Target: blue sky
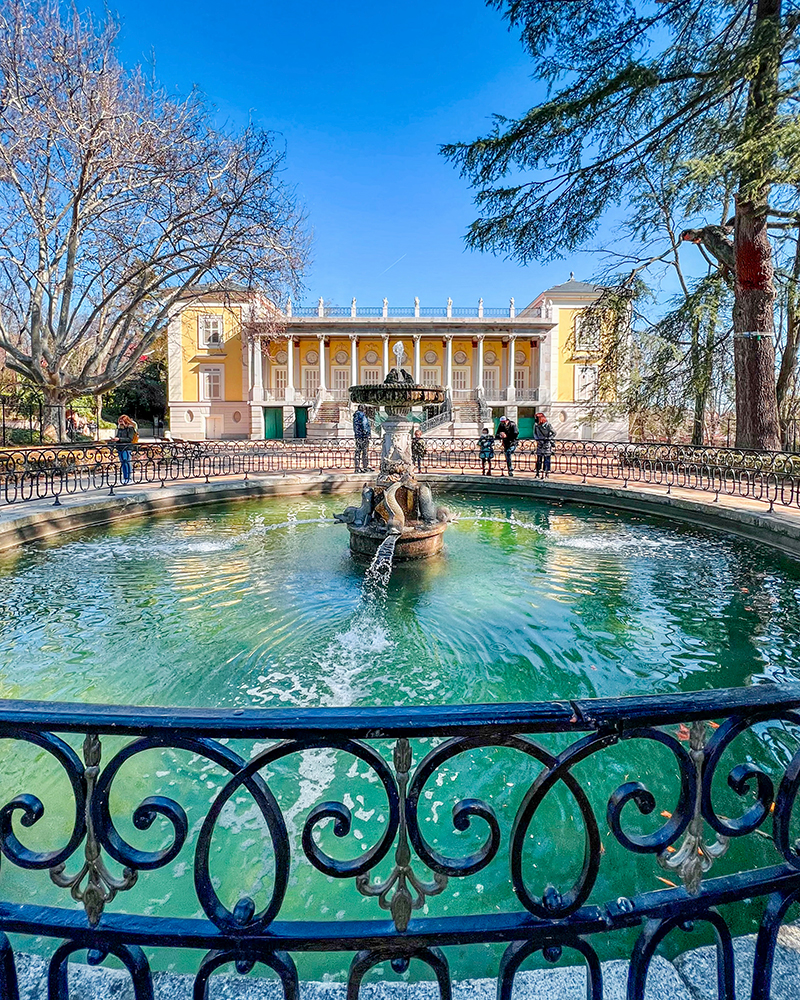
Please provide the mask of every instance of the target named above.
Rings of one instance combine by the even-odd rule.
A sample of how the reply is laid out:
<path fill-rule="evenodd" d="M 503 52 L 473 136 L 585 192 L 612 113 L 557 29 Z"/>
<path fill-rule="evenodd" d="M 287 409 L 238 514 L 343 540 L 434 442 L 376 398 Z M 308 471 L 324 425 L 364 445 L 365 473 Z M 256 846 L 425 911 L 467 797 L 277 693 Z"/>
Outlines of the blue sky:
<path fill-rule="evenodd" d="M 127 65 L 155 56 L 157 76 L 165 86 L 184 92 L 196 84 L 232 124 L 245 123 L 250 117 L 282 134 L 287 148 L 286 180 L 296 187 L 313 233 L 313 258 L 305 279 L 305 300 L 347 304 L 354 294 L 362 305 L 411 303 L 418 294 L 423 304 L 443 304 L 449 295 L 457 305 L 471 305 L 482 295 L 487 306 L 506 305 L 510 296 L 524 305 L 543 289 L 568 277 L 570 270 L 589 278 L 598 265 L 592 254 L 578 254 L 546 266 L 518 264 L 464 249 L 463 235 L 475 215 L 471 192 L 456 170 L 437 153 L 441 142 L 472 139 L 487 129 L 491 113 L 519 114 L 535 103 L 543 88 L 530 78 L 530 65 L 518 41 L 496 12 L 477 0 L 383 0 L 379 2 L 270 0 L 221 4 L 200 0 L 110 0 L 121 22 L 120 54 Z"/>

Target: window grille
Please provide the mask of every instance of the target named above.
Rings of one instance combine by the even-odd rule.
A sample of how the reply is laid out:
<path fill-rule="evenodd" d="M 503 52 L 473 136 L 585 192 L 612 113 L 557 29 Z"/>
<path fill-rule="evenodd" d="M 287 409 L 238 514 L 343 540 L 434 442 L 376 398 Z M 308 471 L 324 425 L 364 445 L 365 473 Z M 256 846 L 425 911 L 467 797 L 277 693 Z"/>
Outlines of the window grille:
<path fill-rule="evenodd" d="M 205 368 L 201 370 L 201 398 L 206 401 L 219 400 L 223 399 L 222 392 L 222 382 L 223 374 L 221 368 Z"/>
<path fill-rule="evenodd" d="M 576 374 L 575 397 L 577 401 L 589 401 L 595 396 L 597 388 L 598 368 L 594 365 L 578 365 L 576 368 Z"/>
<path fill-rule="evenodd" d="M 580 314 L 574 318 L 574 333 L 575 351 L 581 353 L 595 352 L 599 350 L 599 332 L 596 326 L 595 322 L 586 322 Z"/>
<path fill-rule="evenodd" d="M 201 314 L 198 319 L 199 328 L 199 342 L 202 347 L 214 347 L 221 346 L 223 342 L 224 329 L 223 316 L 216 314 Z"/>

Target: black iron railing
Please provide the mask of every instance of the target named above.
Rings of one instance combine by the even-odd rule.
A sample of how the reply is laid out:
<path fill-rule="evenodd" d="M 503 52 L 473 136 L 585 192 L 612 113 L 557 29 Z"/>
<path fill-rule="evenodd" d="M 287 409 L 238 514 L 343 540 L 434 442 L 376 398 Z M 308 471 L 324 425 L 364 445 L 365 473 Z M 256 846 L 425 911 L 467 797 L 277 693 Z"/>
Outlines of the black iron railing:
<path fill-rule="evenodd" d="M 674 445 L 571 441 L 557 441 L 551 457 L 551 475 L 579 477 L 582 482 L 601 481 L 623 486 L 643 484 L 691 490 L 715 496 L 739 496 L 766 504 L 770 507 L 800 507 L 800 455 L 780 452 L 750 452 L 742 450 Z M 172 442 L 141 444 L 131 448 L 132 482 L 137 485 L 272 472 L 320 471 L 353 471 L 354 441 L 341 440 L 313 442 L 299 440 Z M 122 483 L 122 470 L 116 449 L 103 444 L 0 450 L 0 503 L 8 504 L 50 498 L 59 503 L 61 497 L 93 490 L 113 490 Z M 478 472 L 482 469 L 477 444 L 471 441 L 427 439 L 422 471 Z M 514 473 L 535 473 L 542 463 L 534 441 L 520 441 L 513 457 Z M 500 447 L 495 453 L 495 473 L 506 467 Z M 380 442 L 372 444 L 371 465 L 378 467 Z"/>
<path fill-rule="evenodd" d="M 151 960 L 168 949 L 196 952 L 194 998 L 205 998 L 211 973 L 229 964 L 246 973 L 258 962 L 278 973 L 286 997 L 298 997 L 297 952 L 334 952 L 348 975 L 348 999 L 355 1000 L 365 973 L 387 959 L 399 972 L 418 959 L 436 976 L 442 998 L 450 997 L 451 980 L 471 973 L 450 966 L 442 947 L 485 943 L 501 949 L 496 968 L 499 998 L 509 998 L 522 961 L 540 951 L 551 962 L 563 954 L 586 964 L 590 1000 L 604 996 L 599 951 L 620 931 L 630 943 L 629 999 L 641 1000 L 654 951 L 674 930 L 708 926 L 714 931 L 722 997 L 734 999 L 732 929 L 744 899 L 766 903 L 757 928 L 752 998 L 767 1000 L 777 933 L 789 906 L 800 897 L 800 863 L 795 816 L 800 777 L 800 684 L 602 700 L 462 707 L 309 709 L 215 711 L 0 701 L 5 772 L 23 750 L 37 749 L 36 769 L 24 773 L 25 788 L 0 807 L 0 848 L 6 877 L 0 903 L 0 996 L 18 1000 L 10 933 L 41 935 L 61 942 L 50 960 L 51 1000 L 66 998 L 66 964 L 71 954 L 87 950 L 92 965 L 113 954 L 130 970 L 136 1000 L 152 999 Z M 340 761 L 346 794 L 285 811 L 276 782 L 300 771 L 304 753 L 322 751 Z M 166 904 L 135 909 L 143 884 L 180 864 L 193 870 L 195 916 L 170 914 Z M 333 883 L 349 882 L 361 902 L 357 912 L 326 916 L 320 904 L 289 916 L 298 867 L 321 881 L 323 897 Z M 46 849 L 27 845 L 47 819 L 37 787 L 50 762 L 60 777 L 60 800 L 72 803 L 62 837 Z M 237 837 L 251 837 L 270 866 L 258 900 L 237 865 Z M 497 751 L 511 755 L 502 794 L 482 795 L 481 777 Z M 502 873 L 508 905 L 484 905 L 475 877 L 493 867 Z M 381 800 L 381 822 L 356 822 L 354 802 L 366 790 Z M 223 896 L 213 845 L 223 826 L 232 842 L 224 853 L 227 896 Z M 222 820 L 233 802 L 259 817 L 243 831 Z M 27 872 L 22 898 L 8 898 L 8 874 L 15 867 Z M 531 866 L 525 852 L 531 836 L 545 845 L 543 871 Z M 184 753 L 181 769 L 152 767 L 152 754 Z M 63 890 L 63 904 L 35 903 L 49 883 L 51 894 Z M 610 894 L 602 895 L 612 854 L 617 854 Z M 576 875 L 563 876 L 564 855 L 572 852 Z M 669 874 L 658 889 L 642 872 Z M 459 915 L 447 915 L 456 896 L 463 900 Z M 751 845 L 731 862 L 737 840 Z M 459 798 L 453 776 L 473 794 Z M 548 813 L 553 796 L 569 805 Z M 157 775 L 171 774 L 166 795 Z M 501 815 L 507 799 L 515 804 L 509 815 Z"/>

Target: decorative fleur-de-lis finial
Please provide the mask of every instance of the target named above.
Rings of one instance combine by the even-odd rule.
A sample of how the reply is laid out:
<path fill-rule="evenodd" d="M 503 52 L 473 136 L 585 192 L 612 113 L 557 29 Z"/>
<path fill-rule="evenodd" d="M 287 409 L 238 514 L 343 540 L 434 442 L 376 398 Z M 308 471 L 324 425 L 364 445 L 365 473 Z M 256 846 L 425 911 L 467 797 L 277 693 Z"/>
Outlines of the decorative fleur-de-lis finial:
<path fill-rule="evenodd" d="M 687 892 L 698 896 L 703 875 L 711 868 L 715 860 L 725 854 L 729 846 L 729 838 L 720 834 L 712 844 L 706 843 L 704 832 L 704 822 L 702 814 L 702 776 L 704 760 L 707 725 L 705 721 L 694 721 L 689 730 L 689 754 L 695 764 L 696 776 L 696 792 L 693 815 L 682 844 L 678 850 L 671 854 L 667 850 L 656 856 L 658 861 L 664 869 L 677 872 L 681 877 Z"/>
<path fill-rule="evenodd" d="M 91 804 L 99 771 L 101 756 L 101 742 L 96 733 L 87 733 L 83 744 L 84 774 L 86 785 L 86 838 L 84 850 L 84 863 L 76 874 L 69 876 L 65 874 L 66 863 L 62 862 L 49 870 L 51 880 L 59 887 L 69 889 L 72 897 L 83 904 L 90 925 L 94 927 L 98 923 L 107 903 L 114 899 L 118 892 L 130 889 L 137 882 L 138 872 L 125 866 L 121 877 L 113 876 L 104 863 L 91 816 Z"/>
<path fill-rule="evenodd" d="M 400 819 L 394 869 L 384 882 L 373 882 L 367 872 L 356 877 L 356 887 L 364 896 L 377 897 L 381 908 L 390 911 L 397 930 L 402 933 L 407 930 L 412 911 L 422 909 L 426 897 L 440 894 L 446 887 L 448 882 L 447 876 L 435 872 L 433 882 L 421 882 L 410 867 L 411 856 L 405 818 L 405 809 L 407 788 L 412 761 L 411 747 L 407 738 L 397 738 L 393 753 L 393 761 L 397 777 Z"/>

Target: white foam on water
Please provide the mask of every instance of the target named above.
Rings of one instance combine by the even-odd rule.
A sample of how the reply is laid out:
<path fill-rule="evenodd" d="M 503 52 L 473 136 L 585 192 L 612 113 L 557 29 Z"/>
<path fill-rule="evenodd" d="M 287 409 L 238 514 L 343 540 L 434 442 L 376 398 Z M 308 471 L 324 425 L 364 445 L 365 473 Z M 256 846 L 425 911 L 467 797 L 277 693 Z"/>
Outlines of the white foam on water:
<path fill-rule="evenodd" d="M 364 577 L 360 602 L 347 628 L 337 633 L 317 659 L 317 678 L 321 686 L 327 689 L 327 693 L 321 692 L 319 704 L 340 707 L 354 704 L 364 692 L 360 679 L 364 671 L 372 671 L 376 657 L 397 645 L 391 638 L 382 610 L 381 598 L 385 596 L 392 568 L 392 561 L 398 536 L 393 534 L 386 537 L 379 547 Z"/>
<path fill-rule="evenodd" d="M 115 561 L 135 561 L 143 559 L 150 559 L 156 556 L 175 556 L 197 554 L 205 554 L 227 551 L 234 547 L 235 540 L 228 538 L 213 540 L 188 539 L 179 536 L 170 540 L 158 541 L 150 538 L 110 539 L 94 542 L 80 541 L 62 546 L 49 552 L 49 557 L 55 560 L 86 561 L 96 564 Z"/>
<path fill-rule="evenodd" d="M 552 531 L 547 533 L 550 541 L 559 546 L 578 550 L 605 553 L 639 555 L 662 553 L 673 544 L 666 538 L 650 538 L 634 533 L 613 533 L 609 537 L 603 532 L 585 536 L 571 537 Z"/>
<path fill-rule="evenodd" d="M 319 703 L 332 707 L 342 707 L 354 704 L 364 691 L 359 682 L 361 675 L 373 667 L 375 658 L 395 646 L 386 626 L 374 609 L 363 603 L 356 612 L 347 629 L 337 633 L 318 659 L 318 681 L 328 691 L 321 691 Z"/>
<path fill-rule="evenodd" d="M 293 528 L 299 525 L 315 524 L 336 523 L 334 518 L 330 517 L 324 517 L 303 519 L 299 519 L 290 515 L 289 519 L 283 522 L 269 524 L 257 523 L 236 538 L 237 542 L 244 542 L 252 538 L 263 536 L 274 531 Z"/>

